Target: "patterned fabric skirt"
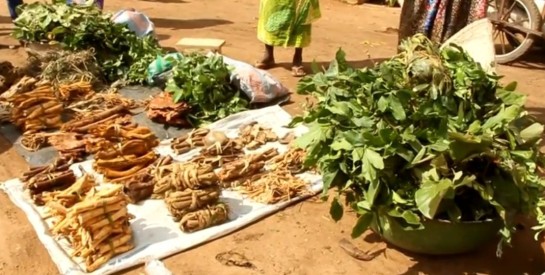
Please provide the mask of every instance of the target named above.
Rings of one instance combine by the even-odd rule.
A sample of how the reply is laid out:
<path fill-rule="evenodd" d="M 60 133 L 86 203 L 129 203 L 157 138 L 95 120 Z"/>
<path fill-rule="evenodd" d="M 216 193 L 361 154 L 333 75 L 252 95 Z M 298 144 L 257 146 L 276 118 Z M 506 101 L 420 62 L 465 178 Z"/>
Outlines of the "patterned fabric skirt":
<path fill-rule="evenodd" d="M 268 45 L 275 46 L 293 47 L 300 48 L 306 47 L 310 44 L 311 38 L 311 27 L 312 23 L 321 17 L 320 9 L 318 0 L 260 0 L 258 28 L 258 39 L 262 42 Z"/>
<path fill-rule="evenodd" d="M 486 17 L 487 4 L 487 0 L 414 0 L 410 1 L 405 1 L 402 8 L 399 31 L 399 42 L 406 38 L 414 35 L 417 33 L 423 33 L 434 42 L 442 43 L 469 24 L 475 21 Z"/>

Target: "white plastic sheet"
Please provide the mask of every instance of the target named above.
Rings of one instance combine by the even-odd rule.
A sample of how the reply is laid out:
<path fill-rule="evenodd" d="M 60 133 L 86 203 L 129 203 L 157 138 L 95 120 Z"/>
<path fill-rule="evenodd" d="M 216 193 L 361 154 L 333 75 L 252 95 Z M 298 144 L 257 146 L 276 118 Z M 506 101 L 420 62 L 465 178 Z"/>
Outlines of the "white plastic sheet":
<path fill-rule="evenodd" d="M 227 203 L 231 209 L 230 222 L 190 234 L 183 233 L 172 219 L 167 210 L 163 200 L 147 200 L 137 205 L 128 205 L 128 211 L 136 217 L 131 222 L 133 233 L 134 249 L 112 259 L 106 264 L 91 274 L 110 274 L 146 262 L 151 259 L 161 259 L 230 233 L 246 225 L 275 212 L 303 198 L 296 198 L 288 202 L 275 205 L 268 205 L 256 203 L 232 191 L 223 191 L 221 200 Z M 22 183 L 17 179 L 13 179 L 4 183 L 2 187 L 14 204 L 23 210 L 38 235 L 39 240 L 43 243 L 62 275 L 85 274 L 82 262 L 75 262 L 69 255 L 71 251 L 66 240 L 54 238 L 49 232 L 47 224 L 42 220 L 43 208 L 34 206 L 28 195 L 23 192 Z M 227 135 L 235 135 L 238 127 L 249 122 L 256 121 L 261 124 L 272 128 L 281 137 L 290 130 L 283 127 L 291 121 L 291 116 L 278 106 L 239 113 L 212 124 L 209 128 L 225 131 Z M 176 157 L 169 146 L 169 141 L 161 142 L 157 150 L 162 155 L 170 154 L 174 156 L 176 160 L 182 161 L 198 153 L 193 151 Z M 319 175 L 301 174 L 302 178 L 308 179 L 310 190 L 315 193 L 321 192 L 323 184 Z M 79 176 L 80 172 L 79 167 L 95 175 L 92 169 L 91 161 L 73 165 L 74 170 Z M 302 126 L 293 130 L 299 135 L 308 130 Z M 278 148 L 280 152 L 286 150 L 285 146 L 278 144 L 269 144 Z M 97 175 L 97 179 L 101 182 L 102 178 Z"/>

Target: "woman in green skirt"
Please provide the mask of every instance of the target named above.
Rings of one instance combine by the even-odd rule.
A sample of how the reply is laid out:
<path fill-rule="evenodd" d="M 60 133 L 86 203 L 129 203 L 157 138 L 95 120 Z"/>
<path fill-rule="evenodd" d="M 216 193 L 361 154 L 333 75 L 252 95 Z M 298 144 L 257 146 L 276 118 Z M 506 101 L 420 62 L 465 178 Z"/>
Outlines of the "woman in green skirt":
<path fill-rule="evenodd" d="M 306 74 L 303 67 L 302 58 L 302 49 L 310 45 L 311 39 L 311 24 L 321 17 L 319 5 L 319 0 L 260 0 L 258 27 L 258 39 L 265 44 L 265 53 L 262 59 L 256 65 L 257 68 L 264 69 L 268 69 L 275 66 L 274 47 L 291 47 L 295 48 L 292 64 L 292 75 L 298 77 L 304 76 Z"/>

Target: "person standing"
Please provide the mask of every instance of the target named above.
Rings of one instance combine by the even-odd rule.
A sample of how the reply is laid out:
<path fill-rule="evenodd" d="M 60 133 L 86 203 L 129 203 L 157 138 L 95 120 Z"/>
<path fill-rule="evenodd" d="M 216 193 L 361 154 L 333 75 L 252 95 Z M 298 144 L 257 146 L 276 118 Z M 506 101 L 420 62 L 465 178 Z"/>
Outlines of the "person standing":
<path fill-rule="evenodd" d="M 399 32 L 399 42 L 418 33 L 424 34 L 431 40 L 438 43 L 442 43 L 469 24 L 473 22 L 486 17 L 488 2 L 487 0 L 413 0 L 404 2 L 401 13 Z"/>
<path fill-rule="evenodd" d="M 292 64 L 292 75 L 296 77 L 301 77 L 306 75 L 303 66 L 302 52 L 303 54 L 303 48 L 310 46 L 312 24 L 321 17 L 319 4 L 319 0 L 260 0 L 259 15 L 257 36 L 259 40 L 265 44 L 265 52 L 263 57 L 255 66 L 260 69 L 268 69 L 275 66 L 274 47 L 288 47 L 295 48 Z"/>
<path fill-rule="evenodd" d="M 68 5 L 73 4 L 79 5 L 83 5 L 87 4 L 87 0 L 66 0 L 66 4 Z M 95 4 L 96 4 L 98 8 L 102 10 L 104 5 L 104 0 L 95 0 L 94 3 Z"/>
<path fill-rule="evenodd" d="M 17 18 L 17 7 L 23 4 L 23 1 L 21 0 L 7 0 L 8 8 L 10 15 L 11 19 L 14 20 Z"/>

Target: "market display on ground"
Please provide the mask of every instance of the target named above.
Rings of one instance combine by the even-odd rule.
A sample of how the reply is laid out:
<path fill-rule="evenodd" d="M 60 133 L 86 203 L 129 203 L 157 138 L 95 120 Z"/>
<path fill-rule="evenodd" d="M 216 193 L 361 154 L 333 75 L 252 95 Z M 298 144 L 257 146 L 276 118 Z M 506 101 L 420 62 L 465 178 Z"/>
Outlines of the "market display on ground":
<path fill-rule="evenodd" d="M 321 193 L 322 200 L 331 199 L 330 216 L 338 222 L 350 207 L 358 217 L 350 236 L 355 239 L 369 229 L 396 247 L 423 254 L 446 255 L 470 252 L 485 243 L 498 241 L 496 255 L 501 258 L 503 245 L 510 245 L 520 216 L 533 220 L 536 241 L 545 227 L 545 181 L 541 178 L 545 157 L 539 149 L 544 126 L 525 111 L 525 96 L 516 91 L 517 83 L 503 84 L 497 74 L 486 72 L 461 45 L 440 46 L 419 33 L 403 41 L 396 56 L 366 68 L 351 67 L 340 48 L 328 67 L 301 78 L 296 93 L 313 96 L 303 115 L 293 118 L 275 104 L 289 97 L 289 92 L 271 74 L 217 53 L 181 53 L 163 50 L 152 33 L 141 35 L 94 5 L 34 3 L 21 5 L 13 36 L 28 44 L 28 66 L 21 68 L 0 64 L 10 70 L 0 88 L 1 121 L 15 126 L 20 134 L 20 146 L 32 153 L 51 146 L 58 156 L 47 165 L 32 167 L 18 178 L 3 183 L 1 187 L 25 213 L 62 274 L 73 270 L 95 274 L 111 274 L 145 262 L 150 257 L 163 258 L 233 232 L 290 204 Z M 140 124 L 133 118 L 140 112 L 152 123 L 185 129 L 183 134 L 162 140 L 152 128 Z M 136 101 L 120 94 L 118 90 L 129 85 L 155 86 L 159 91 L 148 98 Z M 460 237 L 437 246 L 432 240 L 416 246 L 406 239 L 451 233 Z M 371 256 L 352 252 L 354 258 L 372 260 Z M 340 246 L 346 250 L 354 250 L 347 239 Z"/>

